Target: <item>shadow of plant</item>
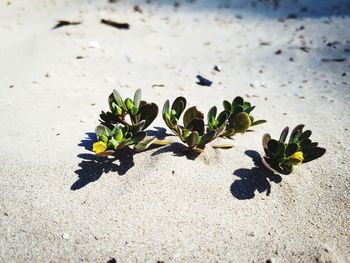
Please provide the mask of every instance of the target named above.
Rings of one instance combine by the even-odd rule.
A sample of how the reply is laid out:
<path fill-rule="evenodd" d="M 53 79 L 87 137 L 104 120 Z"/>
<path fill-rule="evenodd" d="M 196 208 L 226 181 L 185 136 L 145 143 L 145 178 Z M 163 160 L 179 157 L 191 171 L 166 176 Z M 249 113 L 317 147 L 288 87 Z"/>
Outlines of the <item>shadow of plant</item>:
<path fill-rule="evenodd" d="M 199 153 L 189 149 L 188 147 L 181 143 L 175 142 L 167 146 L 159 149 L 153 153 L 152 152 L 152 156 L 154 156 L 165 153 L 170 152 L 172 152 L 174 156 L 181 157 L 185 157 L 190 160 L 194 160 L 201 154 Z"/>
<path fill-rule="evenodd" d="M 166 129 L 162 127 L 154 127 L 155 130 L 151 130 L 147 131 L 147 135 L 149 136 L 153 136 L 158 138 L 156 139 L 162 140 L 169 136 L 173 136 L 172 134 L 168 134 Z"/>
<path fill-rule="evenodd" d="M 78 180 L 71 185 L 71 190 L 77 190 L 82 188 L 88 184 L 96 181 L 104 174 L 111 172 L 117 172 L 121 176 L 126 174 L 134 165 L 134 160 L 133 156 L 136 154 L 133 149 L 127 147 L 118 151 L 114 156 L 110 157 L 101 157 L 97 156 L 93 153 L 88 153 L 80 154 L 77 156 L 83 160 L 78 164 L 80 168 L 74 172 L 78 175 Z M 84 147 L 87 151 L 92 151 L 93 143 L 97 141 L 96 133 L 90 132 L 85 134 L 89 137 L 82 139 L 78 146 Z M 155 127 L 154 126 L 155 130 L 151 130 L 147 132 L 149 136 L 154 136 L 159 139 L 163 139 L 167 136 L 166 129 L 159 127 Z M 152 146 L 147 150 L 153 149 L 160 146 Z"/>
<path fill-rule="evenodd" d="M 279 183 L 282 181 L 282 177 L 279 175 L 274 173 L 265 167 L 262 162 L 262 158 L 258 152 L 249 150 L 244 153 L 248 156 L 253 160 L 255 167 L 248 169 L 238 169 L 233 172 L 234 176 L 235 175 L 241 178 L 236 180 L 231 184 L 230 190 L 233 196 L 238 199 L 241 200 L 251 199 L 255 197 L 255 191 L 258 191 L 260 193 L 266 192 L 267 197 L 271 192 L 271 186 L 270 182 Z"/>

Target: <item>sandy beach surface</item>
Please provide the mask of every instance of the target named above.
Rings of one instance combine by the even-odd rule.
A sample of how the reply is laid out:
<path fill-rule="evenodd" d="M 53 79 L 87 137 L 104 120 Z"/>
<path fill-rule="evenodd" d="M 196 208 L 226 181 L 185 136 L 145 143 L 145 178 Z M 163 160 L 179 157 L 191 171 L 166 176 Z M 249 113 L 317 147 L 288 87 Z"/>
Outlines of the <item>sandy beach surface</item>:
<path fill-rule="evenodd" d="M 0 262 L 337 262 L 350 262 L 350 154 L 349 150 L 350 108 L 350 2 L 345 0 L 225 1 L 198 0 L 190 1 L 132 1 L 44 0 L 5 0 L 0 2 L 0 124 L 2 134 L 0 141 Z M 100 111 L 108 109 L 107 98 L 113 89 L 118 89 L 123 96 L 132 96 L 136 88 L 141 88 L 145 99 L 155 102 L 161 107 L 166 99 L 174 100 L 179 95 L 185 96 L 191 106 L 195 105 L 206 113 L 213 104 L 221 107 L 222 100 L 242 96 L 256 106 L 253 116 L 269 121 L 255 128 L 255 132 L 235 136 L 234 148 L 227 150 L 208 148 L 196 160 L 174 154 L 181 146 L 177 138 L 172 135 L 173 145 L 136 154 L 125 150 L 116 162 L 100 161 L 90 151 Z M 268 131 L 275 138 L 286 125 L 292 127 L 302 122 L 313 131 L 313 138 L 328 150 L 322 158 L 296 168 L 292 175 L 272 176 L 259 166 L 259 157 L 262 153 L 261 136 Z M 150 130 L 159 137 L 167 135 L 162 118 L 158 116 Z M 102 18 L 130 24 L 130 29 L 119 29 L 99 23 Z M 58 20 L 81 21 L 79 25 L 63 26 L 53 30 Z M 197 74 L 214 82 L 210 87 L 197 85 Z M 221 72 L 212 70 L 216 64 Z"/>

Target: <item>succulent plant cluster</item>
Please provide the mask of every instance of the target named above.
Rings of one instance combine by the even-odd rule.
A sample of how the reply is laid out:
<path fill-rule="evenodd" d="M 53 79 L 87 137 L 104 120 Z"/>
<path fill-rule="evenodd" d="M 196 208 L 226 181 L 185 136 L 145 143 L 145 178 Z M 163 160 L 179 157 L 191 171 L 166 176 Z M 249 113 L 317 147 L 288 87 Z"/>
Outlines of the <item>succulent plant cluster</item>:
<path fill-rule="evenodd" d="M 149 103 L 141 100 L 141 89 L 136 90 L 133 100 L 130 98 L 123 100 L 118 91 L 115 90 L 109 95 L 108 102 L 110 110 L 106 112 L 102 111 L 100 115 L 100 120 L 101 124 L 97 126 L 95 130 L 98 140 L 93 146 L 93 150 L 96 154 L 103 155 L 110 155 L 126 146 L 130 146 L 134 145 L 135 151 L 141 151 L 146 149 L 157 139 L 153 137 L 147 139 L 145 130 L 154 120 L 158 114 L 158 106 L 154 103 Z M 127 119 L 128 116 L 129 122 Z"/>
<path fill-rule="evenodd" d="M 235 134 L 248 132 L 252 126 L 263 124 L 266 120 L 255 120 L 251 113 L 256 108 L 239 96 L 230 101 L 223 101 L 223 110 L 217 116 L 218 110 L 216 106 L 212 107 L 209 111 L 205 122 L 204 114 L 194 106 L 186 110 L 187 102 L 184 97 L 177 97 L 171 105 L 169 99 L 164 103 L 162 114 L 163 119 L 171 131 L 187 144 L 189 149 L 201 153 L 208 143 L 219 137 L 232 138 Z M 100 156 L 112 155 L 117 151 L 128 146 L 133 146 L 135 151 L 143 151 L 153 144 L 165 145 L 170 143 L 167 141 L 161 141 L 154 137 L 147 137 L 145 131 L 158 115 L 158 107 L 155 103 L 151 103 L 141 100 L 141 90 L 137 89 L 132 100 L 130 97 L 124 100 L 115 89 L 108 99 L 109 111 L 101 111 L 100 118 L 101 124 L 97 126 L 95 131 L 98 139 L 93 146 L 93 151 Z M 319 147 L 317 142 L 310 141 L 311 130 L 302 131 L 305 126 L 301 124 L 295 127 L 291 133 L 288 143 L 286 141 L 289 131 L 287 126 L 281 133 L 279 140 L 273 140 L 269 134 L 263 135 L 263 147 L 266 155 L 263 159 L 265 165 L 269 168 L 282 174 L 290 174 L 293 170 L 293 166 L 309 162 L 320 157 L 325 153 L 326 149 Z M 229 148 L 233 145 L 217 145 L 213 148 Z M 182 115 L 182 123 L 179 122 Z"/>
<path fill-rule="evenodd" d="M 219 137 L 232 138 L 237 133 L 245 133 L 252 126 L 253 126 L 267 122 L 263 120 L 254 121 L 254 117 L 249 114 L 256 107 L 247 102 L 246 102 L 240 97 L 236 97 L 231 103 L 226 100 L 223 102 L 224 110 L 217 115 L 217 107 L 213 106 L 209 111 L 207 115 L 207 123 L 204 122 L 204 114 L 197 110 L 195 106 L 186 110 L 183 117 L 183 125 L 179 125 L 179 120 L 186 107 L 186 99 L 183 97 L 176 98 L 171 107 L 169 100 L 166 101 L 163 108 L 163 118 L 168 127 L 184 142 L 191 148 L 198 151 L 204 149 L 205 145 Z M 218 146 L 215 148 L 229 148 L 227 144 L 226 145 Z"/>
<path fill-rule="evenodd" d="M 139 88 L 135 93 L 133 99 L 129 98 L 123 100 L 118 91 L 114 90 L 110 95 L 108 99 L 108 102 L 110 110 L 106 112 L 102 111 L 100 115 L 100 122 L 111 129 L 116 124 L 120 123 L 129 126 L 130 131 L 133 133 L 145 130 L 154 120 L 158 114 L 158 106 L 154 103 L 148 103 L 145 101 L 141 100 L 141 91 Z M 126 119 L 127 116 L 129 116 L 131 123 L 128 123 Z"/>
<path fill-rule="evenodd" d="M 211 108 L 208 113 L 208 130 L 210 131 L 215 129 L 226 123 L 224 132 L 220 136 L 224 137 L 231 138 L 238 133 L 244 133 L 248 131 L 250 127 L 265 123 L 265 120 L 254 120 L 254 117 L 250 113 L 254 110 L 255 106 L 252 106 L 250 102 L 247 102 L 241 97 L 238 96 L 233 99 L 232 103 L 226 100 L 223 101 L 224 110 L 217 116 L 217 110 L 216 106 Z"/>
<path fill-rule="evenodd" d="M 188 108 L 185 112 L 183 116 L 183 125 L 180 125 L 179 121 L 181 116 L 185 109 L 187 103 L 185 97 L 177 97 L 170 108 L 170 101 L 168 100 L 164 103 L 162 114 L 163 114 L 163 118 L 166 124 L 172 132 L 178 136 L 182 141 L 188 145 L 190 149 L 200 152 L 204 149 L 205 145 L 220 136 L 225 129 L 226 120 L 215 128 L 206 131 L 205 126 L 204 118 L 204 114 L 198 110 L 195 106 Z"/>
<path fill-rule="evenodd" d="M 293 170 L 293 166 L 302 164 L 306 163 L 323 156 L 326 151 L 326 149 L 319 147 L 317 142 L 313 142 L 310 138 L 312 133 L 310 129 L 303 132 L 304 124 L 297 125 L 292 131 L 288 143 L 286 141 L 289 131 L 288 127 L 284 128 L 280 136 L 279 140 L 271 139 L 270 133 L 263 136 L 263 147 L 266 155 L 264 158 L 265 163 L 271 168 L 276 171 L 282 174 L 290 174 Z"/>

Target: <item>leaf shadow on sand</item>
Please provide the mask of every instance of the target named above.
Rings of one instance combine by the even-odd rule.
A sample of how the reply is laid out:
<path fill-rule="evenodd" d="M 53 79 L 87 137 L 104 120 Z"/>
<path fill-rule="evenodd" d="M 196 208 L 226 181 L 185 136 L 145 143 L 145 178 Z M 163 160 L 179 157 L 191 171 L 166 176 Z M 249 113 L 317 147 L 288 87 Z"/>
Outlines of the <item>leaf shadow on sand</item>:
<path fill-rule="evenodd" d="M 81 167 L 74 172 L 78 175 L 78 180 L 71 185 L 71 190 L 77 190 L 83 187 L 92 182 L 96 181 L 104 174 L 111 172 L 118 172 L 119 175 L 124 175 L 128 170 L 134 166 L 133 156 L 134 152 L 129 148 L 125 148 L 120 151 L 113 157 L 99 157 L 92 153 L 88 153 L 78 154 L 78 157 L 82 159 L 78 166 Z M 93 143 L 97 141 L 96 134 L 94 133 L 86 133 L 89 139 L 83 139 L 78 146 L 82 146 L 87 150 L 92 150 Z"/>
<path fill-rule="evenodd" d="M 241 179 L 237 179 L 231 184 L 230 190 L 233 196 L 238 199 L 241 200 L 251 199 L 255 197 L 255 192 L 257 191 L 260 193 L 266 192 L 267 197 L 271 192 L 271 181 L 277 184 L 282 181 L 282 177 L 279 175 L 274 173 L 263 165 L 262 158 L 258 152 L 250 150 L 248 150 L 244 153 L 253 160 L 255 166 L 250 169 L 241 168 L 234 171 L 233 174 L 239 177 Z"/>
<path fill-rule="evenodd" d="M 71 185 L 71 190 L 76 190 L 80 189 L 84 187 L 88 184 L 97 181 L 104 174 L 111 172 L 117 172 L 121 176 L 125 175 L 134 165 L 134 155 L 136 154 L 134 150 L 128 147 L 126 147 L 118 151 L 114 156 L 110 157 L 103 157 L 97 156 L 93 153 L 86 153 L 78 154 L 78 157 L 82 159 L 78 166 L 81 167 L 74 172 L 78 175 L 78 179 Z M 90 132 L 85 134 L 89 137 L 84 139 L 77 145 L 83 147 L 87 150 L 92 151 L 93 143 L 97 141 L 96 133 Z M 163 139 L 167 136 L 166 129 L 159 127 L 155 127 L 154 126 L 155 130 L 146 131 L 148 136 L 154 136 L 159 139 Z M 156 148 L 154 147 L 150 147 L 149 149 Z"/>
<path fill-rule="evenodd" d="M 199 153 L 189 149 L 187 146 L 181 143 L 177 142 L 174 142 L 165 147 L 163 147 L 152 153 L 152 156 L 154 156 L 169 152 L 173 152 L 173 156 L 181 157 L 185 157 L 189 160 L 194 160 L 201 154 Z"/>

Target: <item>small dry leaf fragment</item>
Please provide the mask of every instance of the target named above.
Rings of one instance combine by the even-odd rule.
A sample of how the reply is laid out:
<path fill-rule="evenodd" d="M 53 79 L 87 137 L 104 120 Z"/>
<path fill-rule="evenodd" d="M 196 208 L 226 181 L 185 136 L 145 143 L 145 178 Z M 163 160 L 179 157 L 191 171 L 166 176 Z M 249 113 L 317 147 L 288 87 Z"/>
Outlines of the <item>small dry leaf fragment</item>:
<path fill-rule="evenodd" d="M 311 50 L 309 49 L 311 48 L 303 46 L 299 48 L 301 49 L 299 50 L 301 50 L 307 53 Z"/>
<path fill-rule="evenodd" d="M 324 58 L 323 57 L 322 62 L 344 62 L 347 60 L 344 58 Z"/>
<path fill-rule="evenodd" d="M 152 87 L 164 87 L 166 85 L 162 84 L 153 84 Z"/>
<path fill-rule="evenodd" d="M 101 23 L 107 25 L 114 27 L 118 29 L 123 29 L 127 30 L 130 29 L 130 25 L 127 23 L 122 23 L 116 22 L 111 20 L 101 19 Z"/>
<path fill-rule="evenodd" d="M 213 145 L 212 147 L 215 149 L 230 149 L 234 147 L 234 145 L 230 144 L 223 144 L 219 145 Z"/>
<path fill-rule="evenodd" d="M 280 55 L 282 52 L 282 50 L 278 50 L 274 53 L 277 55 Z"/>
<path fill-rule="evenodd" d="M 141 8 L 137 5 L 136 4 L 133 8 L 134 12 L 137 12 L 142 14 L 143 12 Z"/>
<path fill-rule="evenodd" d="M 260 46 L 270 46 L 271 44 L 271 42 L 260 42 Z"/>
<path fill-rule="evenodd" d="M 195 82 L 199 85 L 204 86 L 211 86 L 213 82 L 199 75 L 197 75 L 198 82 Z"/>
<path fill-rule="evenodd" d="M 64 26 L 73 25 L 78 25 L 82 23 L 81 21 L 74 21 L 62 20 L 58 20 L 58 23 L 51 29 L 56 29 Z"/>
<path fill-rule="evenodd" d="M 220 67 L 217 65 L 215 65 L 213 69 L 214 71 L 221 72 L 221 67 Z"/>

